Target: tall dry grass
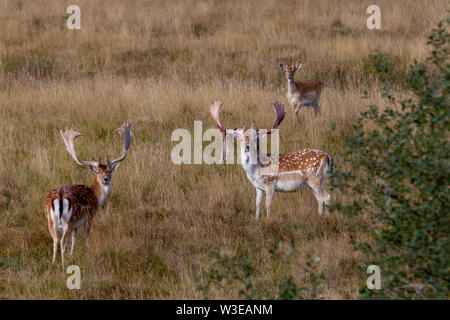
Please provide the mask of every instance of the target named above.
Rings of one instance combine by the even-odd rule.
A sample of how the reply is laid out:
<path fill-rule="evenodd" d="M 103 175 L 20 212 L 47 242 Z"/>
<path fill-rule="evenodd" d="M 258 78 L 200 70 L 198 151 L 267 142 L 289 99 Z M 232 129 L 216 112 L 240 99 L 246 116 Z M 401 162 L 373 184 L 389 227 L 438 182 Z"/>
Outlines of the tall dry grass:
<path fill-rule="evenodd" d="M 342 132 L 348 132 L 352 122 L 369 101 L 361 99 L 363 90 L 368 88 L 372 102 L 381 102 L 377 78 L 366 58 L 376 50 L 389 54 L 399 77 L 396 93 L 404 94 L 402 83 L 408 76 L 407 64 L 414 58 L 422 61 L 427 52 L 424 35 L 446 14 L 446 1 L 380 1 L 383 29 L 374 32 L 365 27 L 367 1 L 171 1 L 77 1 L 81 8 L 82 30 L 69 32 L 65 26 L 67 1 L 4 1 L 0 2 L 0 138 L 0 298 L 139 298 L 202 298 L 195 280 L 211 263 L 208 255 L 215 250 L 251 259 L 258 270 L 258 278 L 270 282 L 283 262 L 269 259 L 268 238 L 287 243 L 294 238 L 298 253 L 288 268 L 300 285 L 310 285 L 306 269 L 307 253 L 321 258 L 313 267 L 327 274 L 319 298 L 356 299 L 361 276 L 356 268 L 360 257 L 352 248 L 340 213 L 325 219 L 317 216 L 315 200 L 310 193 L 276 194 L 270 219 L 254 220 L 255 192 L 239 165 L 173 165 L 170 159 L 172 131 L 177 128 L 193 129 L 193 120 L 202 120 L 204 129 L 215 126 L 207 113 L 209 104 L 218 98 L 224 102 L 223 123 L 233 128 L 247 119 L 264 128 L 273 123 L 272 101 L 278 100 L 290 107 L 285 97 L 286 83 L 277 66 L 279 62 L 301 61 L 305 68 L 296 75 L 298 79 L 316 78 L 326 82 L 321 101 L 323 115 L 314 119 L 312 109 L 301 110 L 302 126 L 295 124 L 289 114 L 281 127 L 281 153 L 307 147 L 323 149 L 334 155 L 338 166 Z M 82 291 L 69 291 L 59 264 L 51 266 L 51 241 L 43 208 L 44 198 L 52 188 L 78 183 L 90 183 L 93 177 L 86 169 L 76 165 L 66 152 L 58 132 L 67 125 L 83 133 L 76 146 L 83 158 L 119 154 L 121 146 L 120 138 L 113 135 L 114 129 L 127 119 L 131 120 L 134 137 L 128 157 L 113 176 L 111 195 L 94 220 L 91 246 L 88 251 L 81 241 L 69 263 L 79 265 L 82 272 Z M 232 285 L 213 292 L 212 298 L 239 298 L 237 288 Z"/>

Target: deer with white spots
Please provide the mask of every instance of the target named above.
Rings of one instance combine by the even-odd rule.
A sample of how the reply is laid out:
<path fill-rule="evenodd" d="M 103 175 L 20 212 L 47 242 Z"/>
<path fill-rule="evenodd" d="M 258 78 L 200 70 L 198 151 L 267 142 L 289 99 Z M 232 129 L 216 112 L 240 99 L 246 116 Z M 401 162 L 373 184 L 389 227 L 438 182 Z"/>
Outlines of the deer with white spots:
<path fill-rule="evenodd" d="M 298 112 L 300 111 L 303 106 L 309 106 L 314 108 L 314 113 L 316 117 L 318 113 L 321 113 L 321 108 L 319 104 L 319 100 L 322 88 L 322 83 L 316 80 L 308 80 L 303 82 L 294 80 L 294 75 L 297 70 L 301 69 L 302 64 L 293 64 L 290 66 L 286 64 L 279 64 L 280 69 L 284 72 L 287 79 L 288 83 L 287 97 L 292 107 L 292 111 L 293 117 L 297 117 Z"/>
<path fill-rule="evenodd" d="M 115 131 L 120 133 L 123 138 L 123 148 L 122 155 L 111 162 L 107 156 L 107 164 L 100 163 L 102 159 L 90 161 L 83 161 L 78 158 L 74 148 L 74 140 L 83 134 L 66 129 L 65 133 L 60 132 L 66 146 L 67 150 L 77 164 L 87 166 L 96 176 L 91 185 L 75 185 L 52 190 L 47 197 L 45 203 L 45 210 L 48 220 L 48 227 L 53 240 L 53 258 L 52 263 L 54 263 L 56 258 L 58 247 L 58 236 L 57 231 L 62 232 L 62 237 L 60 242 L 62 265 L 64 269 L 64 257 L 68 238 L 72 235 L 72 244 L 70 254 L 71 256 L 74 250 L 77 232 L 79 227 L 84 227 L 86 234 L 86 244 L 88 245 L 90 231 L 93 219 L 97 212 L 99 207 L 103 204 L 110 192 L 111 173 L 117 169 L 126 156 L 131 143 L 131 123 L 127 122 Z"/>
<path fill-rule="evenodd" d="M 292 192 L 301 190 L 307 186 L 311 188 L 318 203 L 318 212 L 320 216 L 324 209 L 324 204 L 328 207 L 330 200 L 330 196 L 324 186 L 328 176 L 332 169 L 333 160 L 331 156 L 326 152 L 314 149 L 307 149 L 285 154 L 260 154 L 260 140 L 264 134 L 271 134 L 273 130 L 277 129 L 279 125 L 283 120 L 285 115 L 284 110 L 284 106 L 277 102 L 273 103 L 273 107 L 276 113 L 276 119 L 272 129 L 266 132 L 253 129 L 253 124 L 251 129 L 245 131 L 245 126 L 241 129 L 227 129 L 221 125 L 219 114 L 222 103 L 218 100 L 210 107 L 210 112 L 218 127 L 225 136 L 230 135 L 238 140 L 238 146 L 240 150 L 242 167 L 243 167 L 250 181 L 256 189 L 256 219 L 259 219 L 262 200 L 265 192 L 266 196 L 266 207 L 267 217 L 270 217 L 270 209 L 274 192 Z M 223 161 L 227 156 L 227 150 L 226 139 L 224 139 L 224 146 Z M 325 206 L 325 212 L 328 216 L 328 208 Z"/>

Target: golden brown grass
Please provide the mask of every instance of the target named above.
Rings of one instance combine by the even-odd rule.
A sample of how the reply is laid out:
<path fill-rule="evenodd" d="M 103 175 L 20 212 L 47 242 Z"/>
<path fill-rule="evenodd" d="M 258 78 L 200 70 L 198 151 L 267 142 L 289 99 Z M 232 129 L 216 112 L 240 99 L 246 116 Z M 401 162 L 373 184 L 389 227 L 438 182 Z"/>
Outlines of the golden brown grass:
<path fill-rule="evenodd" d="M 355 267 L 361 257 L 351 248 L 341 213 L 325 219 L 317 216 L 315 200 L 310 193 L 276 194 L 270 219 L 254 220 L 255 192 L 239 165 L 173 165 L 170 159 L 172 131 L 177 128 L 193 129 L 193 120 L 202 120 L 204 130 L 214 126 L 208 114 L 208 105 L 217 98 L 224 102 L 223 124 L 233 127 L 247 120 L 262 128 L 273 124 L 272 100 L 280 100 L 290 112 L 285 96 L 286 84 L 277 63 L 301 61 L 305 68 L 297 74 L 297 79 L 318 78 L 326 83 L 321 99 L 323 114 L 315 119 L 310 108 L 301 111 L 302 125 L 293 124 L 289 111 L 281 129 L 281 153 L 311 146 L 328 151 L 339 165 L 340 134 L 349 130 L 352 122 L 368 102 L 360 98 L 367 87 L 373 101 L 381 103 L 377 79 L 368 66 L 367 56 L 377 49 L 393 57 L 397 73 L 407 76 L 406 64 L 414 58 L 421 60 L 428 54 L 424 36 L 446 13 L 446 1 L 378 1 L 382 14 L 383 30 L 371 31 L 365 27 L 367 1 L 194 1 L 78 1 L 82 14 L 82 31 L 70 31 L 65 28 L 65 8 L 72 3 L 57 1 L 1 1 L 0 6 L 0 118 L 0 298 L 96 298 L 105 299 L 128 298 L 148 299 L 201 298 L 195 280 L 210 264 L 209 254 L 216 250 L 252 259 L 261 279 L 272 279 L 279 266 L 268 257 L 267 238 L 287 243 L 294 238 L 299 253 L 288 268 L 299 285 L 310 286 L 306 272 L 306 254 L 311 253 L 321 258 L 313 267 L 328 272 L 319 297 L 331 299 L 356 299 L 361 276 Z M 76 183 L 90 183 L 93 177 L 86 169 L 76 165 L 66 152 L 58 131 L 68 125 L 85 135 L 76 142 L 81 157 L 113 155 L 120 153 L 121 139 L 112 132 L 126 119 L 132 120 L 134 139 L 127 159 L 113 176 L 111 196 L 94 220 L 91 245 L 87 252 L 82 239 L 69 263 L 80 265 L 82 274 L 82 291 L 69 291 L 59 264 L 51 266 L 51 241 L 43 208 L 45 196 L 53 188 Z M 232 286 L 214 291 L 212 298 L 239 298 L 238 291 Z M 398 83 L 398 94 L 406 93 Z"/>

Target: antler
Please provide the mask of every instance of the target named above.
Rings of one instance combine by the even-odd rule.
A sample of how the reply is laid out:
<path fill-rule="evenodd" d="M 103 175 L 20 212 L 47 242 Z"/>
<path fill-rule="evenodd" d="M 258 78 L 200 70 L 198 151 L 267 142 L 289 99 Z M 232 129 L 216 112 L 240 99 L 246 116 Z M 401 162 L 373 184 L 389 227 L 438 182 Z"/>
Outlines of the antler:
<path fill-rule="evenodd" d="M 79 159 L 75 151 L 74 146 L 74 141 L 77 137 L 82 136 L 82 134 L 78 132 L 74 132 L 71 128 L 70 130 L 66 127 L 64 134 L 61 129 L 60 133 L 63 139 L 66 146 L 66 148 L 69 153 L 76 162 L 77 164 L 82 165 L 89 166 L 93 165 L 94 166 L 98 166 L 100 162 L 93 160 L 95 161 L 83 161 Z"/>
<path fill-rule="evenodd" d="M 210 109 L 210 113 L 212 117 L 216 123 L 217 126 L 223 134 L 223 146 L 222 157 L 222 161 L 226 159 L 227 154 L 226 137 L 227 132 L 226 128 L 221 125 L 219 116 L 220 110 L 221 105 L 222 107 L 222 102 L 220 101 L 216 101 L 211 105 Z"/>
<path fill-rule="evenodd" d="M 107 158 L 108 164 L 111 166 L 124 160 L 126 156 L 131 143 L 131 136 L 132 138 L 131 129 L 131 124 L 128 120 L 120 127 L 115 130 L 115 132 L 119 132 L 122 136 L 124 141 L 123 142 L 123 148 L 122 155 L 118 158 L 110 162 L 108 156 Z"/>
<path fill-rule="evenodd" d="M 285 116 L 284 107 L 285 106 L 281 104 L 277 101 L 275 101 L 272 105 L 276 113 L 276 119 L 274 123 L 273 128 L 267 131 L 267 134 L 271 134 L 272 130 L 277 129 L 283 120 Z"/>
<path fill-rule="evenodd" d="M 295 71 L 296 71 L 302 68 L 302 63 L 301 65 L 298 61 L 296 64 L 293 64 L 294 70 Z"/>
<path fill-rule="evenodd" d="M 226 132 L 226 128 L 225 128 L 221 125 L 219 115 L 221 105 L 222 107 L 222 102 L 220 101 L 215 101 L 213 105 L 211 105 L 210 109 L 210 113 L 212 117 L 215 121 L 217 126 L 222 132 Z"/>

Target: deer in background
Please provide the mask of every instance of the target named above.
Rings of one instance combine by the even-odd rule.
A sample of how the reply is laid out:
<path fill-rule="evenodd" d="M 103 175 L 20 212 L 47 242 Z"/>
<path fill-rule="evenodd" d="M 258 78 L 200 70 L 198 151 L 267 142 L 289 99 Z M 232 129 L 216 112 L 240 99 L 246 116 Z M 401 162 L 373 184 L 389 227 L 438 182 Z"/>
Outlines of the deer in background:
<path fill-rule="evenodd" d="M 62 232 L 62 237 L 60 242 L 61 250 L 62 267 L 64 268 L 64 257 L 68 238 L 72 235 L 72 244 L 70 254 L 71 256 L 74 250 L 77 233 L 79 227 L 84 227 L 86 234 L 86 245 L 88 245 L 90 231 L 93 219 L 96 214 L 99 207 L 104 203 L 110 192 L 111 175 L 113 171 L 117 169 L 126 156 L 131 143 L 131 123 L 127 122 L 115 131 L 120 133 L 123 138 L 123 148 L 122 155 L 111 162 L 108 156 L 106 164 L 101 163 L 101 159 L 90 161 L 83 161 L 78 158 L 74 148 L 74 140 L 83 134 L 66 129 L 65 133 L 60 132 L 65 144 L 67 150 L 77 164 L 87 166 L 96 176 L 91 185 L 76 185 L 52 190 L 47 197 L 45 203 L 45 209 L 48 220 L 48 227 L 53 240 L 53 258 L 52 263 L 54 263 L 56 258 L 58 247 L 58 236 L 57 231 Z"/>
<path fill-rule="evenodd" d="M 314 80 L 308 80 L 303 82 L 294 80 L 294 75 L 297 70 L 301 69 L 302 64 L 293 64 L 290 66 L 286 64 L 279 64 L 280 69 L 284 72 L 288 82 L 288 86 L 287 97 L 289 101 L 292 106 L 292 110 L 293 118 L 297 117 L 297 113 L 300 111 L 303 106 L 309 106 L 314 108 L 314 113 L 316 117 L 318 113 L 321 113 L 321 108 L 319 104 L 319 100 L 321 92 L 322 86 L 321 82 Z"/>
<path fill-rule="evenodd" d="M 238 140 L 238 146 L 240 150 L 242 165 L 250 181 L 256 189 L 256 219 L 259 219 L 262 200 L 265 192 L 266 196 L 266 205 L 267 217 L 270 217 L 270 209 L 274 192 L 290 192 L 301 190 L 307 186 L 311 188 L 318 203 L 318 212 L 320 216 L 323 211 L 323 205 L 329 205 L 330 196 L 325 189 L 324 185 L 328 175 L 332 170 L 333 161 L 331 156 L 326 152 L 314 149 L 307 149 L 285 154 L 268 154 L 263 157 L 259 154 L 259 143 L 261 138 L 259 130 L 251 129 L 245 131 L 245 124 L 243 129 L 228 130 L 222 126 L 219 117 L 220 109 L 223 103 L 217 100 L 210 108 L 210 114 L 223 134 L 230 134 Z M 271 134 L 273 129 L 277 129 L 279 125 L 283 120 L 285 115 L 284 110 L 284 106 L 276 102 L 272 104 L 276 114 L 276 119 L 272 129 L 264 134 Z M 226 159 L 226 139 L 225 139 L 223 158 Z M 329 208 L 325 207 L 326 216 Z M 264 163 L 260 160 L 264 158 Z"/>

